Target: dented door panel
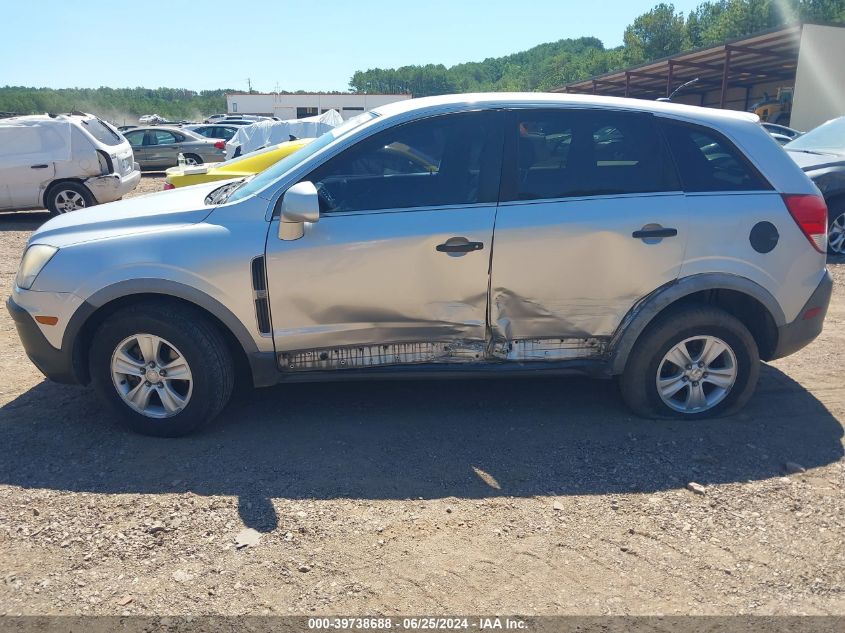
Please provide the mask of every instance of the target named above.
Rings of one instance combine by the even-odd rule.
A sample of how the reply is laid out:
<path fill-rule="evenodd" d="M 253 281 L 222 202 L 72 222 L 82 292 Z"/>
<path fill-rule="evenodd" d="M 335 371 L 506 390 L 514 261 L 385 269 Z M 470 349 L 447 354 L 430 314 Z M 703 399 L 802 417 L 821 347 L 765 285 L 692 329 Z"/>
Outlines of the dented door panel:
<path fill-rule="evenodd" d="M 609 337 L 637 300 L 662 285 L 677 278 L 684 253 L 687 221 L 683 193 L 609 196 L 536 202 L 510 202 L 499 205 L 495 232 L 495 253 L 492 264 L 490 325 L 493 345 L 510 344 L 528 339 L 578 339 L 571 344 L 558 345 L 559 351 L 542 348 L 542 355 L 555 358 L 566 353 L 583 356 L 595 356 L 604 344 L 593 339 Z M 631 234 L 649 223 L 677 229 L 677 236 L 659 240 L 634 239 Z M 576 351 L 565 352 L 574 346 Z"/>
<path fill-rule="evenodd" d="M 274 237 L 275 226 L 270 232 L 267 253 L 274 341 L 284 369 L 335 368 L 418 362 L 453 362 L 465 357 L 459 350 L 470 350 L 472 359 L 485 342 L 489 261 L 496 205 L 482 204 L 471 206 L 326 215 L 307 227 L 303 239 L 282 242 Z M 484 244 L 481 250 L 457 254 L 438 251 L 436 247 L 456 236 Z M 398 343 L 419 344 L 444 343 L 448 345 L 421 347 L 415 351 L 405 348 L 369 349 Z"/>

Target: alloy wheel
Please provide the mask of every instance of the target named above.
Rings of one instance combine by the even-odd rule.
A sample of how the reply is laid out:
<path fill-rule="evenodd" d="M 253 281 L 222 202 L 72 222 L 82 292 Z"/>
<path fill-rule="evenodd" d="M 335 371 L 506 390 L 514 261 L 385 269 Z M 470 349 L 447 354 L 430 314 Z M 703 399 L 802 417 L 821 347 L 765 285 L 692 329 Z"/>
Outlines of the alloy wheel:
<path fill-rule="evenodd" d="M 656 379 L 657 391 L 662 401 L 673 410 L 686 414 L 698 413 L 711 409 L 724 400 L 736 382 L 738 371 L 736 357 L 733 351 L 726 342 L 714 336 L 704 335 L 688 338 L 674 345 L 665 355 L 658 366 Z"/>
<path fill-rule="evenodd" d="M 831 252 L 838 254 L 845 254 L 845 211 L 833 219 L 829 226 L 828 237 L 828 246 Z"/>
<path fill-rule="evenodd" d="M 55 204 L 56 208 L 60 213 L 64 213 L 82 209 L 86 207 L 85 199 L 81 194 L 73 190 L 60 190 L 55 198 Z"/>
<path fill-rule="evenodd" d="M 183 354 L 172 344 L 165 339 L 151 334 L 141 333 L 127 337 L 116 346 L 111 359 L 111 373 L 114 386 L 124 403 L 137 412 L 149 418 L 168 418 L 178 414 L 188 405 L 192 394 L 193 382 L 190 368 Z"/>

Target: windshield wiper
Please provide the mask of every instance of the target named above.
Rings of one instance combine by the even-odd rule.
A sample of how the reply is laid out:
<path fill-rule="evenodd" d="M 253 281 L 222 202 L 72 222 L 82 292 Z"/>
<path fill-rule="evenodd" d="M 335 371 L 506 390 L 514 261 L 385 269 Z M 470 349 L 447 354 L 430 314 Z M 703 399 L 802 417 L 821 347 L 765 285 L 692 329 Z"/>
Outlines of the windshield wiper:
<path fill-rule="evenodd" d="M 815 155 L 833 155 L 833 152 L 826 152 L 814 150 L 805 149 L 791 148 L 787 148 L 791 151 L 795 151 Z"/>

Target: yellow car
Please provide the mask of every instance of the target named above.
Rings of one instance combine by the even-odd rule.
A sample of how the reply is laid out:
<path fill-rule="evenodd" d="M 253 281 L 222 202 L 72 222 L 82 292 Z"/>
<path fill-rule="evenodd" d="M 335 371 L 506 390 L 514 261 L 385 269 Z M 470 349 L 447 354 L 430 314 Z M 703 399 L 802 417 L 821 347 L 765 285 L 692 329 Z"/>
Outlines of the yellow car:
<path fill-rule="evenodd" d="M 224 162 L 190 166 L 180 166 L 172 167 L 166 170 L 166 182 L 164 186 L 165 190 L 203 183 L 249 176 L 260 172 L 310 143 L 313 139 L 305 138 L 285 142 L 252 152 L 242 156 Z"/>

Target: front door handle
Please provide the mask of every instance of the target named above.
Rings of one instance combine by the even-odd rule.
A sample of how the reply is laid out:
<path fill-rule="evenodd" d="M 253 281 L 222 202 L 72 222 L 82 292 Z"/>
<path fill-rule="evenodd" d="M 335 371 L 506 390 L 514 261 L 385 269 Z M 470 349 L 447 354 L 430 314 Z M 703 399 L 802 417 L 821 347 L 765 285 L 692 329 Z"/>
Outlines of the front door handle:
<path fill-rule="evenodd" d="M 452 254 L 457 253 L 464 253 L 482 250 L 484 246 L 482 242 L 473 242 L 464 237 L 451 237 L 446 242 L 436 246 L 436 250 L 439 252 L 443 252 Z"/>
<path fill-rule="evenodd" d="M 45 169 L 49 167 L 49 165 L 47 164 L 39 164 L 35 165 L 33 165 L 32 164 L 31 169 Z"/>
<path fill-rule="evenodd" d="M 678 232 L 676 228 L 665 228 L 659 225 L 650 224 L 645 226 L 641 229 L 633 232 L 632 237 L 636 239 L 659 239 L 677 236 Z"/>

